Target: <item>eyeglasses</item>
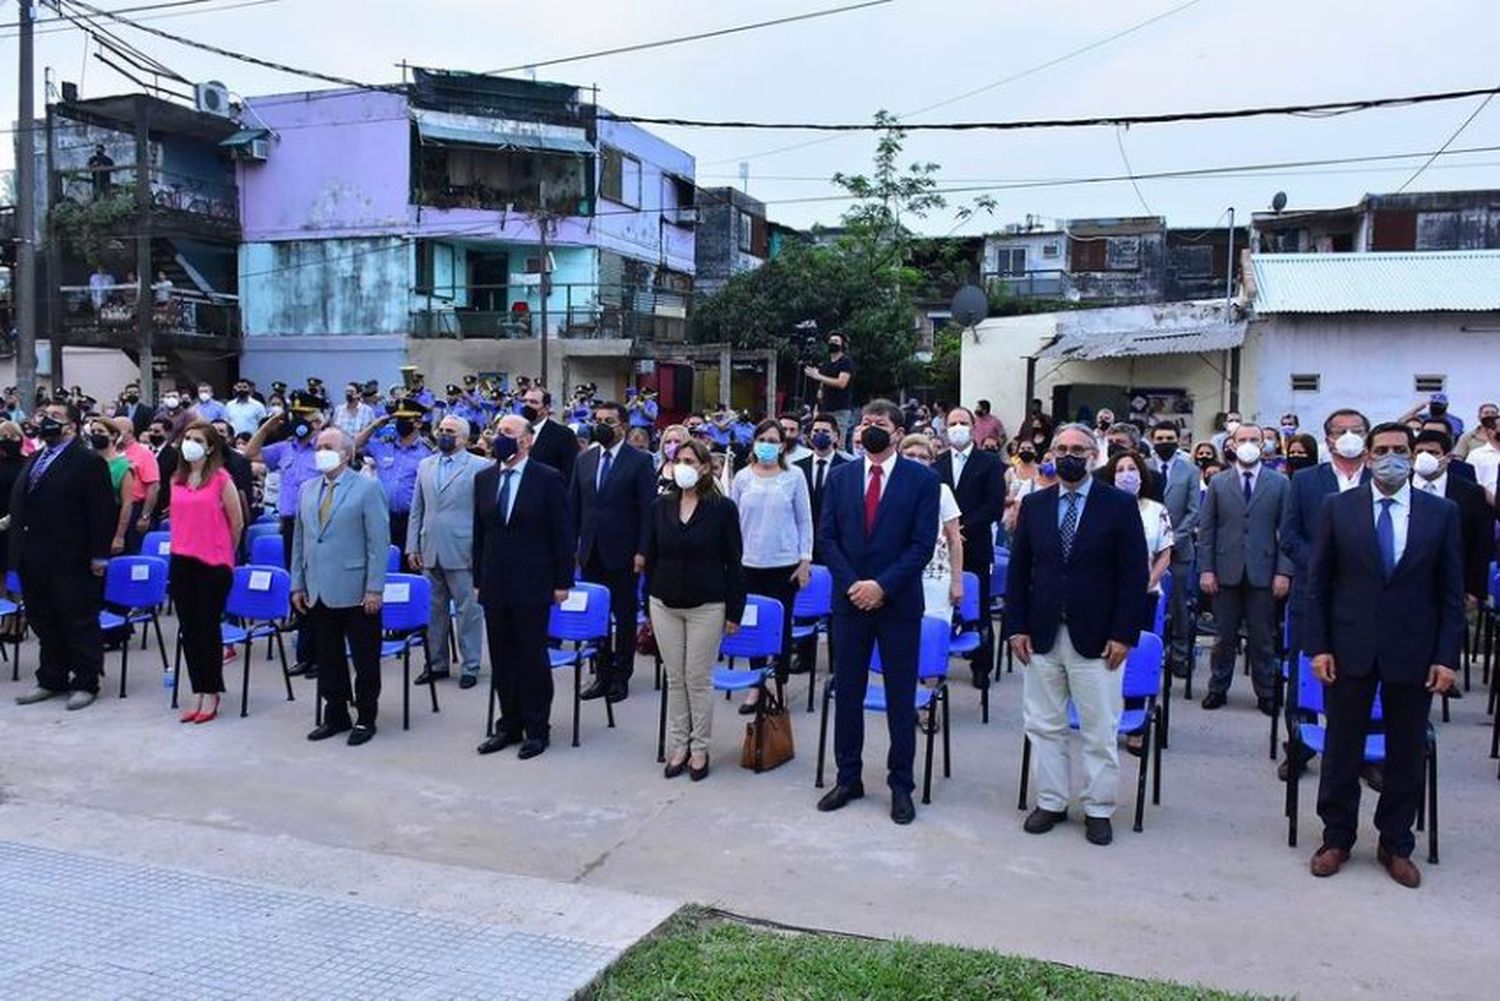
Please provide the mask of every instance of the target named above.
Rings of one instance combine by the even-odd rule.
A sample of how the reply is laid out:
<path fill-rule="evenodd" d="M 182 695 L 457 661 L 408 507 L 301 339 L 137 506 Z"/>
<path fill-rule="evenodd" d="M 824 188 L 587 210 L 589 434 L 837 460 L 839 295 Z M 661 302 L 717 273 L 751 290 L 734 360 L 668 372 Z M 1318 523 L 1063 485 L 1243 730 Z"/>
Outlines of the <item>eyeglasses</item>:
<path fill-rule="evenodd" d="M 1060 445 L 1054 446 L 1053 452 L 1058 456 L 1070 456 L 1088 458 L 1095 450 L 1093 446 L 1079 444 L 1070 446 Z"/>

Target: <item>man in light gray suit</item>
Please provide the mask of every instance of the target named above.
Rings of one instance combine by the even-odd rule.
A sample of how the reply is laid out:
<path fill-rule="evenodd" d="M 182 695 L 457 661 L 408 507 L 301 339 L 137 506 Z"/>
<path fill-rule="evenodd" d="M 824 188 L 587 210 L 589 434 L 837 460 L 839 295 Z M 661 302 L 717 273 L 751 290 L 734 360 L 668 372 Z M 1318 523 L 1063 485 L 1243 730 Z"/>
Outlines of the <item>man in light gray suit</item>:
<path fill-rule="evenodd" d="M 469 420 L 451 414 L 441 421 L 437 430 L 438 453 L 420 461 L 404 547 L 411 565 L 425 574 L 431 586 L 431 623 L 445 623 L 451 599 L 457 615 L 458 629 L 457 637 L 461 663 L 460 688 L 474 688 L 480 668 L 485 621 L 476 597 L 472 561 L 476 474 L 493 463 L 467 451 L 470 438 Z M 449 676 L 449 630 L 436 626 L 430 632 L 426 669 L 413 683 L 428 684 Z"/>
<path fill-rule="evenodd" d="M 318 435 L 314 453 L 319 475 L 302 484 L 294 529 L 291 562 L 293 608 L 303 615 L 314 632 L 318 663 L 318 694 L 326 703 L 322 721 L 307 737 L 319 742 L 347 731 L 351 747 L 366 743 L 375 735 L 380 681 L 381 614 L 389 543 L 389 512 L 384 492 L 377 480 L 360 475 L 349 468 L 354 454 L 352 439 L 340 429 L 327 429 Z M 354 661 L 353 703 L 357 716 L 352 725 L 349 713 L 351 690 L 345 644 Z"/>
<path fill-rule="evenodd" d="M 1180 449 L 1179 430 L 1175 423 L 1164 419 L 1151 430 L 1152 467 L 1162 481 L 1162 502 L 1167 510 L 1173 531 L 1173 545 L 1171 566 L 1170 631 L 1170 661 L 1176 676 L 1185 677 L 1193 649 L 1193 629 L 1188 617 L 1188 594 L 1200 504 L 1200 476 L 1188 453 Z"/>
<path fill-rule="evenodd" d="M 1273 634 L 1277 604 L 1289 591 L 1294 566 L 1279 544 L 1279 524 L 1291 497 L 1289 481 L 1283 474 L 1262 466 L 1262 428 L 1249 423 L 1236 428 L 1229 442 L 1234 454 L 1234 465 L 1213 477 L 1202 503 L 1198 524 L 1198 554 L 1201 592 L 1213 596 L 1216 633 L 1210 682 L 1202 707 L 1210 710 L 1223 707 L 1232 680 L 1241 622 L 1245 624 L 1248 637 L 1248 654 L 1258 708 L 1268 716 L 1275 714 Z"/>

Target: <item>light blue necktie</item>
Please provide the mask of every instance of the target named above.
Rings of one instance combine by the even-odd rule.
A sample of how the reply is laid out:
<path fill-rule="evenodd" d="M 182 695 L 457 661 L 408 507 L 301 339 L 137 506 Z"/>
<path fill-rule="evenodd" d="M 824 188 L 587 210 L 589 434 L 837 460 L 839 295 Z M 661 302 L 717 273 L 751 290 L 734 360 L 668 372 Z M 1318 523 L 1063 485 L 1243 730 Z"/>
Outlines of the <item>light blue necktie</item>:
<path fill-rule="evenodd" d="M 1377 519 L 1377 539 L 1380 551 L 1382 565 L 1385 577 L 1389 578 L 1392 574 L 1396 563 L 1395 550 L 1395 535 L 1391 507 L 1395 500 L 1391 498 L 1383 498 L 1379 500 L 1381 511 Z"/>

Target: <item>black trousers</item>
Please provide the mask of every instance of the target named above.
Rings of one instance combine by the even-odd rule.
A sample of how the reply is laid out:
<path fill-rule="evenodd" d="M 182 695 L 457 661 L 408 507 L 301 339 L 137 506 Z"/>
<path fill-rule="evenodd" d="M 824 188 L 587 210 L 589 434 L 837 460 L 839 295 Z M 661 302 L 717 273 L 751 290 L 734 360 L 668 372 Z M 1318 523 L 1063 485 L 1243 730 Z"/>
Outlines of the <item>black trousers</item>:
<path fill-rule="evenodd" d="M 548 740 L 554 687 L 547 649 L 547 634 L 550 606 L 502 604 L 484 608 L 493 681 L 499 696 L 501 715 L 497 728 L 501 734 Z"/>
<path fill-rule="evenodd" d="M 1327 739 L 1318 792 L 1318 813 L 1324 824 L 1324 844 L 1350 850 L 1356 841 L 1361 791 L 1360 776 L 1373 701 L 1380 679 L 1373 674 L 1359 679 L 1340 676 L 1325 691 Z M 1408 857 L 1415 846 L 1412 827 L 1421 804 L 1426 732 L 1432 697 L 1422 684 L 1387 684 L 1381 687 L 1386 749 L 1383 789 L 1374 815 L 1380 845 L 1395 856 Z"/>
<path fill-rule="evenodd" d="M 765 568 L 744 567 L 747 593 L 760 595 L 777 601 L 783 606 L 783 626 L 780 650 L 774 666 L 778 677 L 785 681 L 789 666 L 788 657 L 791 647 L 792 615 L 798 587 L 792 575 L 796 568 L 796 564 L 783 567 Z M 751 666 L 757 668 L 765 666 L 766 657 L 751 658 Z"/>
<path fill-rule="evenodd" d="M 635 640 L 639 610 L 639 576 L 630 568 L 612 570 L 605 568 L 594 553 L 583 566 L 583 577 L 585 581 L 602 585 L 609 589 L 611 600 L 611 613 L 614 621 L 611 641 L 607 642 L 600 661 L 601 671 L 600 683 L 608 685 L 626 685 L 633 673 L 635 654 Z"/>
<path fill-rule="evenodd" d="M 307 624 L 307 619 L 305 615 L 297 631 L 295 640 L 294 657 L 296 663 L 314 665 L 319 663 L 316 652 L 315 630 Z M 290 570 L 290 561 L 292 557 L 294 531 L 296 519 L 290 516 L 280 516 L 280 526 L 286 568 Z"/>
<path fill-rule="evenodd" d="M 315 636 L 318 655 L 318 694 L 325 701 L 324 722 L 330 725 L 341 725 L 349 721 L 349 706 L 353 701 L 357 723 L 373 725 L 376 721 L 381 684 L 380 667 L 381 620 L 380 614 L 369 615 L 358 605 L 345 608 L 331 608 L 320 601 L 309 610 L 306 628 L 310 628 Z M 345 652 L 346 644 L 353 660 L 354 680 L 351 699 L 349 667 Z"/>
<path fill-rule="evenodd" d="M 834 613 L 831 620 L 831 640 L 834 653 L 835 711 L 834 741 L 838 786 L 848 786 L 861 782 L 865 718 L 864 702 L 868 689 L 872 651 L 878 642 L 881 653 L 883 681 L 886 690 L 889 745 L 887 760 L 887 782 L 890 789 L 910 793 L 914 788 L 913 764 L 915 755 L 917 712 L 915 708 L 921 617 L 897 618 L 887 608 L 871 612 Z"/>
<path fill-rule="evenodd" d="M 170 559 L 170 590 L 178 618 L 183 652 L 193 690 L 196 694 L 217 694 L 225 691 L 223 672 L 223 650 L 221 624 L 233 575 L 230 567 L 209 565 L 190 557 L 174 555 Z"/>
<path fill-rule="evenodd" d="M 103 662 L 102 638 L 98 618 L 102 603 L 101 580 L 87 567 L 65 567 L 39 561 L 34 563 L 23 559 L 19 572 L 29 625 L 37 635 L 39 644 L 39 665 L 36 675 L 38 686 L 55 692 L 82 691 L 97 693 Z"/>
<path fill-rule="evenodd" d="M 402 572 L 411 572 L 405 550 L 410 514 L 408 510 L 399 512 L 391 511 L 389 515 L 389 522 L 390 542 L 398 547 L 401 552 L 399 567 Z"/>

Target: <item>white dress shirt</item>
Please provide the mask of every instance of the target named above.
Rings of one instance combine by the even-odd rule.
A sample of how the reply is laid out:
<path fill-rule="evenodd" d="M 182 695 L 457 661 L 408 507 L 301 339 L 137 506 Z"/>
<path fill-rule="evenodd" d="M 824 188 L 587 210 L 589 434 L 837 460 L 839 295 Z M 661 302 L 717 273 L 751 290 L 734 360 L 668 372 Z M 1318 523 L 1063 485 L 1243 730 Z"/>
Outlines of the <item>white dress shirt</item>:
<path fill-rule="evenodd" d="M 523 474 L 529 459 L 522 458 L 512 466 L 508 467 L 503 464 L 499 466 L 500 477 L 499 475 L 500 484 L 497 488 L 497 502 L 498 500 L 498 492 L 503 486 L 507 470 L 512 474 L 509 478 L 509 492 L 507 498 L 507 506 L 502 518 L 503 523 L 508 524 L 515 504 Z"/>
<path fill-rule="evenodd" d="M 867 456 L 863 459 L 864 469 L 864 476 L 861 497 L 865 496 L 868 492 L 871 476 L 871 470 L 874 465 L 879 465 L 882 470 L 879 487 L 881 499 L 889 483 L 890 477 L 896 463 L 897 455 L 894 449 L 887 458 L 879 463 L 875 463 Z"/>
<path fill-rule="evenodd" d="M 1439 497 L 1446 497 L 1446 486 L 1448 479 L 1448 473 L 1445 469 L 1438 477 L 1430 481 L 1418 476 L 1413 479 L 1413 484 L 1421 490 Z"/>
<path fill-rule="evenodd" d="M 1395 502 L 1389 506 L 1392 520 L 1394 544 L 1394 563 L 1399 563 L 1406 547 L 1411 507 L 1411 484 L 1407 481 L 1390 499 Z M 1388 498 L 1378 487 L 1373 487 L 1372 515 L 1376 522 L 1378 539 L 1378 523 L 1382 508 L 1381 501 Z"/>
<path fill-rule="evenodd" d="M 963 450 L 951 449 L 950 453 L 952 457 L 952 474 L 955 488 L 960 481 L 963 471 L 972 455 L 973 443 Z"/>
<path fill-rule="evenodd" d="M 1330 467 L 1335 474 L 1339 493 L 1343 493 L 1358 487 L 1361 483 L 1365 467 L 1361 465 L 1356 468 L 1351 477 L 1346 477 L 1336 463 L 1330 462 Z"/>
<path fill-rule="evenodd" d="M 1263 463 L 1258 461 L 1252 466 L 1247 467 L 1237 462 L 1233 467 L 1235 473 L 1237 489 L 1243 494 L 1246 474 L 1250 475 L 1250 487 L 1252 494 L 1258 483 L 1258 479 L 1263 467 Z"/>

